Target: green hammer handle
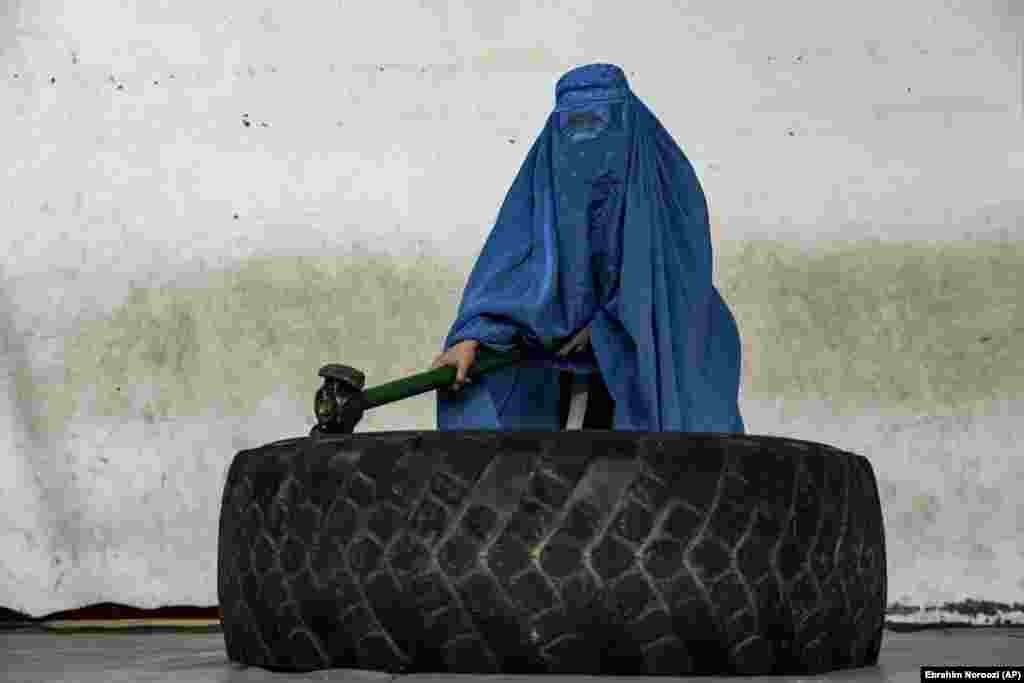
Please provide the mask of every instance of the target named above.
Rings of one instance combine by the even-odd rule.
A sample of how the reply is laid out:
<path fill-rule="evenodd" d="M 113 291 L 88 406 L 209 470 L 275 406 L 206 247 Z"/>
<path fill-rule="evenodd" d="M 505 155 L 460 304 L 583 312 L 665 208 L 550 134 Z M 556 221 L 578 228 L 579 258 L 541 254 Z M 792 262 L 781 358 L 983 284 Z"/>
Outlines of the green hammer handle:
<path fill-rule="evenodd" d="M 456 380 L 457 371 L 453 367 L 445 366 L 393 381 L 365 390 L 362 395 L 362 402 L 364 409 L 368 409 L 431 391 L 452 386 Z M 521 348 L 506 352 L 498 352 L 481 345 L 478 351 L 476 360 L 470 371 L 469 376 L 474 377 L 505 367 L 517 364 L 523 360 L 524 352 Z M 560 343 L 552 341 L 543 344 L 549 352 L 561 347 Z"/>

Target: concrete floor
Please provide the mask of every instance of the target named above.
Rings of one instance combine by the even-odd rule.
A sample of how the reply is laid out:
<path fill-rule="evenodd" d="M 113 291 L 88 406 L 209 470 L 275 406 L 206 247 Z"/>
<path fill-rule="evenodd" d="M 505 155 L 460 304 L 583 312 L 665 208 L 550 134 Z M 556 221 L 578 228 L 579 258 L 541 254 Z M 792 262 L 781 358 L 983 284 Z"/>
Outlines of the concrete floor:
<path fill-rule="evenodd" d="M 190 683 L 285 681 L 300 683 L 316 681 L 381 682 L 395 678 L 387 673 L 357 670 L 334 670 L 300 674 L 282 674 L 233 664 L 226 659 L 221 633 L 51 633 L 35 631 L 0 632 L 0 680 L 12 683 L 137 683 L 159 681 Z M 918 681 L 920 665 L 994 666 L 1001 665 L 1024 666 L 1024 628 L 983 629 L 976 628 L 899 632 L 887 631 L 879 667 L 837 672 L 818 677 L 764 677 L 760 680 L 795 681 L 812 680 L 867 683 L 894 681 L 910 683 Z M 439 683 L 450 680 L 466 683 L 479 678 L 495 683 L 507 680 L 528 683 L 554 683 L 567 678 L 552 676 L 484 676 L 433 674 L 402 675 L 403 683 Z M 747 681 L 751 678 L 693 678 L 681 680 Z"/>

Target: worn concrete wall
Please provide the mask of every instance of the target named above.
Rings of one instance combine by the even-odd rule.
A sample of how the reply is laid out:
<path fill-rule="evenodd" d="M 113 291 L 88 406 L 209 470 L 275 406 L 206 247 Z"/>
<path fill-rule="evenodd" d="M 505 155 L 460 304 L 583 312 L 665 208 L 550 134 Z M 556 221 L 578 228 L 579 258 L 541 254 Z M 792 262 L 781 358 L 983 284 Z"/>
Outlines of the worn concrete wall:
<path fill-rule="evenodd" d="M 8 172 L 0 178 L 0 320 L 4 390 L 0 398 L 0 604 L 36 615 L 106 600 L 146 606 L 214 603 L 216 523 L 224 472 L 235 450 L 306 431 L 318 365 L 339 359 L 362 367 L 379 382 L 426 366 L 448 326 L 466 273 L 517 167 L 551 107 L 554 81 L 566 68 L 593 61 L 616 62 L 694 160 L 716 216 L 718 281 L 737 316 L 748 352 L 742 406 L 751 431 L 820 440 L 870 456 L 880 479 L 889 536 L 890 600 L 919 605 L 963 598 L 1024 601 L 1024 509 L 1019 500 L 1024 279 L 1022 101 L 1018 18 L 1004 2 L 718 3 L 713 1 L 624 3 L 306 2 L 302 3 L 8 0 L 0 4 L 0 146 Z M 432 402 L 423 397 L 373 412 L 361 429 L 433 427 Z"/>

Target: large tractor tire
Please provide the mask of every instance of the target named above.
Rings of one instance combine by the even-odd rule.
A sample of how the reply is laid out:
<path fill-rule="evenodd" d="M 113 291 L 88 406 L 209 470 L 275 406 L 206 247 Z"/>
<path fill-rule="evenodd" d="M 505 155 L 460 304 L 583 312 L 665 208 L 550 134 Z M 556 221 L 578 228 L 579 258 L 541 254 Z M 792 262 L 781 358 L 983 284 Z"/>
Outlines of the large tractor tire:
<path fill-rule="evenodd" d="M 876 664 L 882 637 L 886 589 L 884 530 L 876 481 L 867 458 L 819 444 L 775 437 L 710 434 L 576 431 L 552 433 L 396 432 L 285 440 L 236 454 L 227 476 L 220 518 L 218 588 L 227 653 L 231 660 L 274 670 L 302 671 L 340 667 L 406 672 L 641 674 L 760 673 L 811 673 Z"/>

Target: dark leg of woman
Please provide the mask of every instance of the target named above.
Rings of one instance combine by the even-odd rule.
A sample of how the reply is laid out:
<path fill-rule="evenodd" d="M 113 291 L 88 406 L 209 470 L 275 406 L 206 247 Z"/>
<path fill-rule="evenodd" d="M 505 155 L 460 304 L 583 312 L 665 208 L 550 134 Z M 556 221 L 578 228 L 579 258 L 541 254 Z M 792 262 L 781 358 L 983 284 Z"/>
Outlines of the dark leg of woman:
<path fill-rule="evenodd" d="M 596 372 L 590 375 L 590 384 L 588 389 L 587 406 L 584 418 L 583 429 L 597 429 L 608 430 L 612 429 L 614 413 L 614 402 L 600 374 Z M 559 403 L 560 411 L 559 424 L 564 426 L 568 418 L 572 392 L 573 372 L 563 371 L 560 375 L 560 399 Z"/>

